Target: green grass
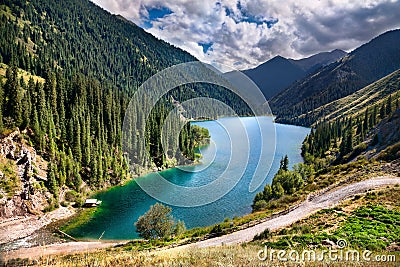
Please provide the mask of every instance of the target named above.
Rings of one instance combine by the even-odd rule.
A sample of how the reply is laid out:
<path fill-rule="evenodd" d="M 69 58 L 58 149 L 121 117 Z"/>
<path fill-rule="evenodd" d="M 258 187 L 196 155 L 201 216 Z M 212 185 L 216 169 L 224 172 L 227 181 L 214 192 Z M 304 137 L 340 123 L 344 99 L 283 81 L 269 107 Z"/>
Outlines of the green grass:
<path fill-rule="evenodd" d="M 0 181 L 0 188 L 6 193 L 8 197 L 12 197 L 19 188 L 20 183 L 20 179 L 17 175 L 17 167 L 14 161 L 6 159 L 1 159 L 0 162 L 0 170 L 3 172 L 4 176 Z"/>
<path fill-rule="evenodd" d="M 74 215 L 72 219 L 68 220 L 65 224 L 60 227 L 60 230 L 70 234 L 72 231 L 82 225 L 86 224 L 93 216 L 97 209 L 93 208 L 82 208 L 76 213 L 78 214 Z"/>
<path fill-rule="evenodd" d="M 362 207 L 356 210 L 352 216 L 344 223 L 342 227 L 335 232 L 336 235 L 345 239 L 353 246 L 360 249 L 367 249 L 375 251 L 383 250 L 393 242 L 400 243 L 400 212 L 396 210 L 390 210 L 380 206 L 370 206 L 366 207 Z"/>
<path fill-rule="evenodd" d="M 373 251 L 380 251 L 385 250 L 392 242 L 400 243 L 400 212 L 387 209 L 381 206 L 372 206 L 370 207 L 362 207 L 358 209 L 342 223 L 339 228 L 331 233 L 322 232 L 314 234 L 309 233 L 280 238 L 278 241 L 265 243 L 270 247 L 275 248 L 287 248 L 290 246 L 308 247 L 312 245 L 320 245 L 322 241 L 328 239 L 335 242 L 338 240 L 345 239 L 352 248 L 361 249 L 367 249 Z M 325 227 L 330 225 L 325 224 Z"/>
<path fill-rule="evenodd" d="M 324 209 L 294 224 L 290 227 L 272 233 L 268 233 L 260 235 L 255 242 L 261 243 L 271 248 L 280 249 L 297 248 L 301 249 L 308 248 L 323 248 L 322 243 L 323 240 L 330 240 L 336 242 L 341 239 L 346 240 L 349 247 L 359 250 L 367 249 L 371 251 L 379 252 L 384 251 L 392 244 L 400 245 L 400 191 L 399 186 L 395 186 L 375 191 L 367 192 L 366 194 L 358 195 L 337 207 L 330 209 Z"/>

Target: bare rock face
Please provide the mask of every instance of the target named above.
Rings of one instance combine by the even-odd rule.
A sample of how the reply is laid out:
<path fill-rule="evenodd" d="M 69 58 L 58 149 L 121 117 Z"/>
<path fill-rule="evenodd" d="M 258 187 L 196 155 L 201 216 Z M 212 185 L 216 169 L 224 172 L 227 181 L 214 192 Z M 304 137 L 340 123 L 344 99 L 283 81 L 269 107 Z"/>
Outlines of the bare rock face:
<path fill-rule="evenodd" d="M 1 201 L 0 204 L 0 218 L 5 219 L 19 216 L 23 216 L 28 213 L 28 210 L 26 205 L 25 204 L 23 199 L 19 196 L 14 196 L 9 200 Z"/>
<path fill-rule="evenodd" d="M 19 216 L 24 216 L 29 213 L 37 214 L 48 204 L 45 196 L 35 188 L 38 188 L 38 185 L 34 168 L 37 164 L 38 157 L 34 148 L 26 144 L 26 142 L 22 137 L 20 131 L 16 130 L 4 138 L 0 140 L 0 159 L 3 162 L 13 161 L 16 166 L 15 174 L 19 180 L 15 183 L 16 189 L 12 192 L 6 192 L 0 187 L 0 193 L 3 197 L 0 200 L 0 221 Z M 0 169 L 0 179 L 6 179 L 6 173 Z M 35 168 L 36 173 L 45 171 L 38 171 L 38 168 Z M 45 180 L 47 178 L 40 176 L 41 180 Z"/>

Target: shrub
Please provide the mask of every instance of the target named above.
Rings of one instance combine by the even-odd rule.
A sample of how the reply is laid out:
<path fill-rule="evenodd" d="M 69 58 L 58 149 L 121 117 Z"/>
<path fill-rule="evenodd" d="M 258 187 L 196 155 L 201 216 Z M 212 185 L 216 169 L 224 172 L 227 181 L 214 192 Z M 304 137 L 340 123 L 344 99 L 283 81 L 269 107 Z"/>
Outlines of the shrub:
<path fill-rule="evenodd" d="M 168 237 L 173 233 L 174 227 L 174 221 L 172 215 L 170 214 L 172 210 L 171 208 L 160 203 L 156 203 L 155 205 L 151 206 L 149 210 L 144 215 L 140 216 L 138 220 L 135 224 L 137 231 L 141 237 L 148 239 L 164 239 Z"/>
<path fill-rule="evenodd" d="M 210 233 L 219 234 L 223 233 L 222 232 L 222 226 L 220 224 L 216 224 L 212 229 Z"/>
<path fill-rule="evenodd" d="M 54 210 L 59 207 L 58 201 L 53 197 L 52 196 L 49 200 L 48 198 L 48 206 L 45 207 L 43 211 L 45 212 L 49 212 Z"/>
<path fill-rule="evenodd" d="M 75 202 L 77 197 L 78 197 L 78 193 L 76 191 L 72 190 L 71 191 L 67 191 L 65 194 L 65 200 L 71 202 Z"/>
<path fill-rule="evenodd" d="M 175 226 L 174 230 L 174 234 L 175 236 L 179 236 L 183 234 L 186 231 L 186 227 L 184 222 L 180 220 L 178 220 Z"/>
<path fill-rule="evenodd" d="M 259 211 L 264 210 L 268 207 L 268 203 L 264 200 L 260 200 L 258 201 L 255 203 L 254 203 L 253 207 L 253 211 Z"/>
<path fill-rule="evenodd" d="M 85 202 L 83 198 L 79 197 L 78 196 L 75 200 L 75 205 L 73 206 L 78 207 L 82 207 L 84 203 Z"/>
<path fill-rule="evenodd" d="M 290 247 L 291 245 L 290 241 L 284 237 L 276 242 L 268 242 L 264 243 L 270 248 L 277 249 L 286 249 Z"/>
<path fill-rule="evenodd" d="M 269 239 L 272 235 L 269 229 L 268 228 L 266 229 L 261 233 L 254 236 L 253 240 L 262 240 Z"/>

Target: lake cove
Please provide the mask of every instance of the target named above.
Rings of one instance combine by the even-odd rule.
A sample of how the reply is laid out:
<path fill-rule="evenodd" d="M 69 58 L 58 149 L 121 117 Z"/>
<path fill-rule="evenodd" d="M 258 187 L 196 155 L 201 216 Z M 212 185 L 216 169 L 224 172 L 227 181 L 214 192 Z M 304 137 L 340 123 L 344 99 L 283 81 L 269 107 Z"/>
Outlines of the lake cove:
<path fill-rule="evenodd" d="M 279 167 L 279 163 L 282 157 L 287 153 L 291 165 L 302 162 L 300 151 L 302 142 L 311 129 L 290 125 L 275 124 L 276 134 L 276 147 L 275 154 L 270 171 L 264 175 L 264 182 L 255 192 L 249 193 L 249 185 L 257 166 L 260 152 L 259 145 L 261 141 L 257 121 L 254 117 L 240 118 L 247 132 L 250 148 L 248 163 L 243 176 L 232 190 L 216 201 L 202 206 L 189 208 L 172 206 L 174 218 L 184 221 L 187 228 L 211 225 L 222 221 L 228 217 L 242 216 L 251 212 L 251 204 L 256 193 L 262 190 L 264 185 L 271 182 Z M 97 207 L 91 218 L 87 223 L 69 231 L 71 235 L 78 238 L 97 239 L 103 234 L 102 239 L 132 239 L 138 237 L 134 224 L 140 216 L 144 214 L 157 201 L 142 190 L 135 179 L 123 186 L 119 186 L 97 194 L 93 197 L 102 201 L 101 206 Z M 223 120 L 223 124 L 237 123 L 237 119 L 229 118 L 225 118 L 214 121 L 202 121 L 193 123 L 209 130 L 211 137 L 211 144 L 201 148 L 202 164 L 169 169 L 159 173 L 167 180 L 177 185 L 189 187 L 196 187 L 208 184 L 218 177 L 224 171 L 230 160 L 231 154 L 231 145 L 240 150 L 240 146 L 247 147 L 246 140 L 235 140 L 235 135 L 228 135 L 224 127 L 219 123 Z M 273 117 L 258 117 L 261 127 L 272 127 Z M 146 182 L 154 181 L 154 174 L 149 174 L 136 179 L 150 179 Z"/>

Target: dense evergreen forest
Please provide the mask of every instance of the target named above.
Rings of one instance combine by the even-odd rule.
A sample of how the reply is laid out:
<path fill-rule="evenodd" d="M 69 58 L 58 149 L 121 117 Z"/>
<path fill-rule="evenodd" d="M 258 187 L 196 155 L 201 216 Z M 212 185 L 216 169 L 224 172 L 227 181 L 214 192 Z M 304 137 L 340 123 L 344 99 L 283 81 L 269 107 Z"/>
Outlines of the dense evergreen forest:
<path fill-rule="evenodd" d="M 132 23 L 119 16 L 112 15 L 86 0 L 53 1 L 49 0 L 24 1 L 4 0 L 0 6 L 0 61 L 6 72 L 0 83 L 0 129 L 3 135 L 18 127 L 21 131 L 26 129 L 25 136 L 45 159 L 49 161 L 47 188 L 57 197 L 59 187 L 66 185 L 79 193 L 83 182 L 93 188 L 101 188 L 119 183 L 128 175 L 128 163 L 121 148 L 121 130 L 125 112 L 131 96 L 143 82 L 160 70 L 178 63 L 194 61 L 194 57 L 183 51 L 155 38 Z M 235 95 L 222 88 L 203 84 L 190 84 L 174 89 L 157 103 L 147 121 L 139 117 L 134 119 L 134 124 L 146 124 L 146 130 L 142 137 L 137 139 L 138 146 L 146 148 L 136 169 L 138 174 L 147 169 L 156 167 L 161 168 L 184 162 L 184 158 L 176 158 L 173 153 L 165 155 L 161 143 L 161 128 L 169 112 L 175 107 L 174 103 L 199 96 L 210 96 L 230 105 L 240 114 L 250 114 L 248 107 Z M 191 159 L 195 158 L 195 147 L 208 137 L 208 132 L 188 124 L 180 130 L 179 147 L 185 157 Z M 169 128 L 178 128 L 180 123 L 169 124 Z"/>

